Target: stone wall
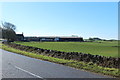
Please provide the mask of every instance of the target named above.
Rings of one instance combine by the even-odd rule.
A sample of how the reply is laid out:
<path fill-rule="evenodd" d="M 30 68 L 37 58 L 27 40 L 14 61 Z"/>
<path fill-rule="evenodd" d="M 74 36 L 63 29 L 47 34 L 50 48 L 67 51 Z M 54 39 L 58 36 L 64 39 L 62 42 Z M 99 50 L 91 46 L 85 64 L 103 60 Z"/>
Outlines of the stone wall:
<path fill-rule="evenodd" d="M 10 44 L 6 44 L 14 48 L 25 51 L 32 52 L 37 53 L 35 54 L 40 54 L 49 56 L 62 59 L 74 60 L 78 61 L 91 62 L 92 62 L 100 66 L 102 66 L 112 68 L 118 68 L 119 67 L 120 68 L 119 64 L 120 58 L 107 57 L 96 55 L 87 54 L 79 52 L 63 52 L 54 50 L 50 50 L 38 48 L 34 47 L 26 46 L 18 44 L 12 43 L 8 43 Z"/>

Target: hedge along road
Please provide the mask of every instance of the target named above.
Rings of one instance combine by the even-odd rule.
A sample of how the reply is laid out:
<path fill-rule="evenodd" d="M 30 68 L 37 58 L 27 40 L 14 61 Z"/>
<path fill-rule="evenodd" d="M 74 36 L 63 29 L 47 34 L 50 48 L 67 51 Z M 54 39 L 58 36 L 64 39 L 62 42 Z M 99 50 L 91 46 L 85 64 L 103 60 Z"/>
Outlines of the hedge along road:
<path fill-rule="evenodd" d="M 3 61 L 2 68 L 3 66 L 2 71 L 2 77 L 5 78 L 43 78 L 41 79 L 50 78 L 110 78 L 109 76 L 105 76 L 103 75 L 97 74 L 90 72 L 88 72 L 80 70 L 76 70 L 76 69 L 65 66 L 58 64 L 53 63 L 46 61 L 44 61 L 32 58 L 17 54 L 0 49 L 1 50 L 2 50 L 2 55 L 3 53 L 2 60 Z"/>

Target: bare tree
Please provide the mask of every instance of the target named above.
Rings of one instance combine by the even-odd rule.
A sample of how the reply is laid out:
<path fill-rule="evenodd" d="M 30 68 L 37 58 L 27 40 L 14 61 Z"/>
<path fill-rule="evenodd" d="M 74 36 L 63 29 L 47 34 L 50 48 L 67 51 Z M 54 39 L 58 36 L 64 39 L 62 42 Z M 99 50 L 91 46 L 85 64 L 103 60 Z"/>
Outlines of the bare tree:
<path fill-rule="evenodd" d="M 2 27 L 0 25 L 0 39 L 2 39 Z"/>
<path fill-rule="evenodd" d="M 4 29 L 7 29 L 15 31 L 16 30 L 16 26 L 14 24 L 7 22 L 2 22 L 2 25 Z"/>
<path fill-rule="evenodd" d="M 8 41 L 12 41 L 16 40 L 16 35 L 15 31 L 16 27 L 14 24 L 7 22 L 2 22 L 2 37 L 3 39 L 7 39 Z"/>

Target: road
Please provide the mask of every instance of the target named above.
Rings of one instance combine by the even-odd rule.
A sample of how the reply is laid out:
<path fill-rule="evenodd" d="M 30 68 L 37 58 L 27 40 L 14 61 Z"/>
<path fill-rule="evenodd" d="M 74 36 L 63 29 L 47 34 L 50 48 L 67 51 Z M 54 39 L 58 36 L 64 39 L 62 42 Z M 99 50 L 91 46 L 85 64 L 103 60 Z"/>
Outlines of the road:
<path fill-rule="evenodd" d="M 1 55 L 2 51 L 0 49 L 0 80 L 2 79 L 2 53 Z M 1 44 L 0 46 L 1 48 Z"/>
<path fill-rule="evenodd" d="M 53 62 L 44 61 L 32 58 L 17 54 L 3 50 L 0 49 L 2 52 L 2 78 L 39 78 L 44 80 L 46 78 L 110 78 L 110 77 L 94 73 L 85 71 L 83 70 L 79 70 L 66 66 L 58 64 L 52 63 Z"/>

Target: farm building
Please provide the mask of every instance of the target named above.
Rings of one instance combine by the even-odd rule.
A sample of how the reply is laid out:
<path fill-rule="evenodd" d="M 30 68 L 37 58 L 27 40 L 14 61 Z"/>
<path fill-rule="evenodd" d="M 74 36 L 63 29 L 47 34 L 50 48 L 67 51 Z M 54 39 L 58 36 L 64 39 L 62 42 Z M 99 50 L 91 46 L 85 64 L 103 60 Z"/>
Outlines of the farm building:
<path fill-rule="evenodd" d="M 81 37 L 25 37 L 25 40 L 32 41 L 56 41 L 60 42 L 58 41 L 63 42 L 70 42 L 68 41 L 73 42 L 82 42 L 83 40 L 83 38 Z"/>
<path fill-rule="evenodd" d="M 38 37 L 25 37 L 24 40 L 31 41 L 40 41 Z"/>
<path fill-rule="evenodd" d="M 21 34 L 16 34 L 17 40 L 17 41 L 21 41 L 24 40 L 24 36 L 23 33 Z"/>

